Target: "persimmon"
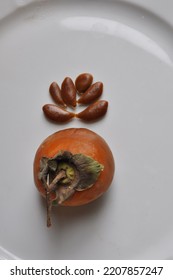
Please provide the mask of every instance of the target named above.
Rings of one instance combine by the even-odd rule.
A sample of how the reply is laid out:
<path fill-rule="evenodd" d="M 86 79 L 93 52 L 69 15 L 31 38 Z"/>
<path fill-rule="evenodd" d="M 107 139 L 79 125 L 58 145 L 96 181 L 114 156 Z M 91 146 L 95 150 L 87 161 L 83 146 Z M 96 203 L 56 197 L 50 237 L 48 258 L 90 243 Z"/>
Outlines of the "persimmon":
<path fill-rule="evenodd" d="M 42 196 L 46 198 L 47 206 L 47 226 L 51 226 L 50 212 L 53 205 L 73 206 L 77 206 L 86 204 L 96 199 L 106 192 L 112 181 L 115 167 L 113 155 L 108 145 L 103 138 L 91 130 L 84 128 L 68 128 L 54 133 L 45 139 L 36 151 L 33 168 L 35 185 Z"/>

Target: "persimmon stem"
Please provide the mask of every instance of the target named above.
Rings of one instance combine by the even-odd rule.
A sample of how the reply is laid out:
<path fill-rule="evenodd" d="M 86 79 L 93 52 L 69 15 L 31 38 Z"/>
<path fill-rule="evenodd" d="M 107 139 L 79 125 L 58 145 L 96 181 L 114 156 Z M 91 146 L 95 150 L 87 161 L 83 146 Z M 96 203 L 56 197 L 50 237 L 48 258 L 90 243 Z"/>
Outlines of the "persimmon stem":
<path fill-rule="evenodd" d="M 64 170 L 61 170 L 56 176 L 50 184 L 48 184 L 49 193 L 50 192 L 51 192 L 55 190 L 57 186 L 58 185 L 56 185 L 59 180 L 67 176 L 66 175 L 66 174 Z"/>
<path fill-rule="evenodd" d="M 46 202 L 47 206 L 46 204 L 47 208 L 46 206 L 47 210 L 47 227 L 50 227 L 51 225 L 51 214 L 50 216 L 51 212 L 51 205 L 52 207 L 50 199 L 49 186 L 49 174 L 47 175 L 46 186 Z"/>
<path fill-rule="evenodd" d="M 50 192 L 49 194 L 47 190 L 46 193 L 46 197 L 47 211 L 47 227 L 50 227 L 52 223 L 51 222 L 51 212 L 52 204 L 50 198 Z"/>
<path fill-rule="evenodd" d="M 61 170 L 56 176 L 50 184 L 49 183 L 49 175 L 48 173 L 46 178 L 44 177 L 42 178 L 44 185 L 46 193 L 46 197 L 47 219 L 47 227 L 50 227 L 51 225 L 51 215 L 52 203 L 50 195 L 52 192 L 56 190 L 58 181 L 59 181 L 63 178 L 66 177 L 66 174 L 64 170 Z"/>

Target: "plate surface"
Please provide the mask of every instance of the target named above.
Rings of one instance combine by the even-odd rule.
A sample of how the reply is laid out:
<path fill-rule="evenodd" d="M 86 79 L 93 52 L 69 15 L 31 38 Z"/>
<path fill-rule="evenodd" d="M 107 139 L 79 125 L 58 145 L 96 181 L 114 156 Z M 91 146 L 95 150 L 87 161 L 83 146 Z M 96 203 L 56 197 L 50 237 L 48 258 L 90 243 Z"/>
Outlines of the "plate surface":
<path fill-rule="evenodd" d="M 0 148 L 1 159 L 0 232 L 0 257 L 10 259 L 17 258 L 28 259 L 173 259 L 173 223 L 172 219 L 173 207 L 172 199 L 173 193 L 172 161 L 173 155 L 173 133 L 172 129 L 173 113 L 172 107 L 173 101 L 173 32 L 170 12 L 173 8 L 173 1 L 144 1 L 77 1 L 7 1 L 3 0 L 0 5 L 0 125 L 1 129 Z M 46 229 L 45 205 L 34 186 L 32 169 L 34 156 L 37 148 L 44 138 L 56 131 L 68 127 L 86 127 L 103 136 L 112 149 L 116 163 L 116 176 L 108 192 L 95 202 L 83 207 L 53 209 L 53 227 Z M 50 83 L 55 80 L 60 84 L 66 75 L 74 78 L 83 71 L 92 73 L 95 81 L 101 80 L 104 84 L 103 99 L 109 100 L 109 109 L 107 114 L 102 120 L 88 125 L 76 119 L 64 125 L 56 125 L 47 121 L 42 114 L 42 106 L 51 101 L 48 91 Z"/>

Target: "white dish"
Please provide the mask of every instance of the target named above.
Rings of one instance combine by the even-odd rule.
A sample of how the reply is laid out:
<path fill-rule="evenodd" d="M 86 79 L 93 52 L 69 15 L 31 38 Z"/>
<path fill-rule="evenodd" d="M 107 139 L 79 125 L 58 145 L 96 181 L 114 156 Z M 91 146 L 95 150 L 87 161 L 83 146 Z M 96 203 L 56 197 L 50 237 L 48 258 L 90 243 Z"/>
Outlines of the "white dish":
<path fill-rule="evenodd" d="M 172 147 L 173 139 L 172 123 L 173 119 L 173 85 L 172 81 L 173 69 L 173 40 L 172 17 L 173 2 L 169 0 L 165 1 L 101 1 L 74 0 L 70 1 L 4 1 L 0 2 L 0 125 L 1 129 L 0 148 L 1 159 L 0 232 L 0 257 L 10 259 L 17 258 L 28 259 L 173 259 L 173 225 L 172 221 L 173 205 Z M 112 149 L 116 162 L 116 176 L 109 191 L 101 198 L 89 205 L 78 208 L 59 208 L 54 211 L 52 228 L 46 229 L 45 206 L 34 185 L 32 170 L 34 155 L 39 144 L 51 133 L 67 127 L 87 127 L 103 136 Z M 55 125 L 48 122 L 44 117 L 41 109 L 44 104 L 51 101 L 47 89 L 54 79 L 60 84 L 65 76 L 75 77 L 82 72 L 92 72 L 95 81 L 100 80 L 104 82 L 104 93 L 103 98 L 109 101 L 109 109 L 105 118 L 100 121 L 87 125 L 78 120 L 74 120 L 64 125 Z"/>

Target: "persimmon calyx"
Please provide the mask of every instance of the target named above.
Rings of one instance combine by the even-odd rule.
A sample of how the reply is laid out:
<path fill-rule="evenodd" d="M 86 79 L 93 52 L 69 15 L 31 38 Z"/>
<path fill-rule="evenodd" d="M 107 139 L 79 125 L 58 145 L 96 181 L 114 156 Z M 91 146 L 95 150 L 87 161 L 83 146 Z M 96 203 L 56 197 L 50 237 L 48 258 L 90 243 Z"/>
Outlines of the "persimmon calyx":
<path fill-rule="evenodd" d="M 73 154 L 68 151 L 60 151 L 57 155 L 52 158 L 42 157 L 40 161 L 40 171 L 38 175 L 39 180 L 41 180 L 45 191 L 45 195 L 47 207 L 47 226 L 50 227 L 51 225 L 51 208 L 56 205 L 60 205 L 77 191 L 83 191 L 93 186 L 93 185 L 97 180 L 101 172 L 104 168 L 104 166 L 90 157 L 82 154 Z"/>
<path fill-rule="evenodd" d="M 47 176 L 49 176 L 49 192 L 55 192 L 55 200 L 60 204 L 72 195 L 76 191 L 83 191 L 93 186 L 93 185 L 97 180 L 101 172 L 104 168 L 104 166 L 92 158 L 83 154 L 73 154 L 68 151 L 61 151 L 52 158 L 42 157 L 40 163 L 40 169 L 39 178 L 42 182 L 47 181 Z M 58 174 L 61 174 L 60 178 Z M 64 171 L 64 173 L 61 172 Z"/>

